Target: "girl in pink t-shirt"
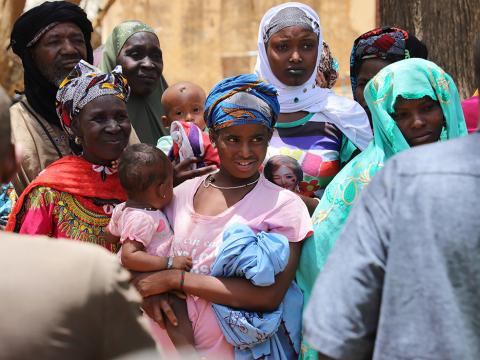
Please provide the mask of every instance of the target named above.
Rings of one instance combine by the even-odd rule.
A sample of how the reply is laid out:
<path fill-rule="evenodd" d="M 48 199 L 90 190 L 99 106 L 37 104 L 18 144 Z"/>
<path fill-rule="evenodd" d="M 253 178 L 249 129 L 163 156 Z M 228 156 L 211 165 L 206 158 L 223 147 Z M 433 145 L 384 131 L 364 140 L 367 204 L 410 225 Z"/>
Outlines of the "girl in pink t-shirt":
<path fill-rule="evenodd" d="M 171 202 L 173 191 L 173 169 L 172 165 L 164 153 L 158 149 L 148 144 L 136 144 L 126 148 L 120 159 L 118 172 L 121 184 L 127 194 L 128 200 L 115 207 L 108 228 L 109 232 L 114 236 L 119 238 L 122 245 L 120 255 L 123 266 L 131 271 L 144 272 L 173 269 L 188 271 L 192 268 L 192 256 L 170 256 L 173 234 L 167 218 L 161 209 Z M 179 327 L 171 327 L 170 336 L 176 346 L 191 347 L 193 343 L 192 327 L 187 321 L 183 321 Z M 188 319 L 186 307 L 176 310 L 180 318 Z M 151 320 L 153 335 L 162 334 L 155 321 Z M 162 343 L 162 335 L 156 338 Z"/>
<path fill-rule="evenodd" d="M 220 168 L 217 173 L 189 180 L 174 189 L 174 200 L 165 210 L 175 233 L 172 249 L 175 256 L 192 256 L 192 269 L 189 273 L 181 270 L 169 270 L 141 276 L 135 284 L 144 297 L 165 293 L 174 290 L 186 292 L 187 296 L 188 314 L 193 327 L 196 351 L 203 357 L 215 359 L 234 359 L 233 346 L 227 343 L 214 315 L 211 304 L 215 303 L 241 309 L 262 312 L 275 310 L 282 301 L 294 277 L 301 250 L 302 241 L 311 234 L 312 226 L 306 206 L 297 195 L 268 181 L 260 174 L 259 169 L 264 160 L 274 124 L 279 111 L 275 88 L 252 75 L 243 75 L 226 79 L 216 85 L 207 98 L 205 115 L 212 143 L 216 146 L 220 159 Z M 290 241 L 290 252 L 288 264 L 285 270 L 277 276 L 275 285 L 260 288 L 244 278 L 216 278 L 209 275 L 221 244 L 223 232 L 230 224 L 239 223 L 249 226 L 254 232 L 265 231 L 284 235 Z M 170 305 L 160 296 L 162 310 L 171 318 Z"/>

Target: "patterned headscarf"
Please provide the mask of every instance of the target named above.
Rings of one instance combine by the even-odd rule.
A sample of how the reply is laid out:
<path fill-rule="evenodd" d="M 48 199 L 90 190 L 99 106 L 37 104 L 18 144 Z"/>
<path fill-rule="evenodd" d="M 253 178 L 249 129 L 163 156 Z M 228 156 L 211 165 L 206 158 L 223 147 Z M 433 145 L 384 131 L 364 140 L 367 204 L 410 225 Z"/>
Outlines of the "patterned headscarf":
<path fill-rule="evenodd" d="M 339 66 L 337 60 L 334 58 L 328 45 L 324 40 L 323 42 L 323 46 L 321 60 L 318 69 L 324 76 L 327 83 L 327 88 L 331 89 L 335 84 L 338 78 L 338 74 Z"/>
<path fill-rule="evenodd" d="M 260 124 L 272 128 L 275 123 L 280 110 L 276 89 L 272 86 L 261 80 L 255 74 L 246 74 L 224 79 L 214 86 L 206 100 L 205 109 L 205 118 L 209 129 L 215 130 L 235 125 L 250 124 Z"/>
<path fill-rule="evenodd" d="M 427 47 L 422 43 L 413 35 L 409 35 L 407 31 L 394 27 L 377 28 L 363 34 L 355 40 L 350 58 L 350 77 L 353 94 L 355 101 L 355 90 L 357 86 L 357 76 L 362 60 L 376 58 L 393 62 L 410 58 L 417 57 L 426 59 L 428 55 Z"/>
<path fill-rule="evenodd" d="M 71 127 L 72 120 L 89 102 L 101 96 L 108 95 L 113 95 L 126 102 L 129 95 L 129 87 L 126 80 L 122 75 L 122 71 L 121 66 L 117 66 L 111 73 L 103 73 L 98 69 L 84 61 L 82 59 L 64 80 L 60 85 L 56 97 L 56 109 L 64 130 L 69 136 L 74 137 Z"/>
<path fill-rule="evenodd" d="M 267 44 L 271 37 L 273 35 L 287 27 L 291 27 L 294 26 L 314 32 L 318 35 L 320 35 L 320 26 L 319 22 L 315 20 L 314 16 L 309 17 L 306 12 L 301 9 L 297 7 L 292 6 L 283 8 L 276 13 L 272 18 L 268 25 L 265 29 L 263 36 L 264 44 Z"/>

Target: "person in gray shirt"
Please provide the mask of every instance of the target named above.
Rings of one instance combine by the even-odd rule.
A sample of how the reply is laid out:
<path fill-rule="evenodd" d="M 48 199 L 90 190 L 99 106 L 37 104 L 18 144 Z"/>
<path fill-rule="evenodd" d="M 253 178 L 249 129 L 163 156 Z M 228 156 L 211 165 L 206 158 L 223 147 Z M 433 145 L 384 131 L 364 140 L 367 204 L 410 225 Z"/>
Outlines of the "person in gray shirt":
<path fill-rule="evenodd" d="M 391 158 L 363 192 L 360 200 L 354 207 L 322 273 L 318 277 L 312 296 L 304 315 L 305 338 L 319 353 L 320 359 L 463 359 L 480 359 L 480 208 L 479 195 L 480 183 L 480 133 L 467 137 L 420 147 L 406 151 Z M 480 80 L 480 43 L 477 43 L 475 60 L 476 76 Z"/>

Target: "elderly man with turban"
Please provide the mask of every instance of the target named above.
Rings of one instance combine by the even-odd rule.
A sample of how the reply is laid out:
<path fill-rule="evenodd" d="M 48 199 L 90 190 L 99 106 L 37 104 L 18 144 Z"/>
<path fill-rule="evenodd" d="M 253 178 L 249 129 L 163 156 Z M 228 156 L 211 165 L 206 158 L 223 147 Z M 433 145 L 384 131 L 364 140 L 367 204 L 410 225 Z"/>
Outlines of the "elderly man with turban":
<path fill-rule="evenodd" d="M 13 141 L 23 146 L 24 158 L 18 173 L 12 181 L 19 196 L 44 168 L 56 160 L 79 150 L 78 144 L 74 144 L 63 131 L 55 109 L 55 97 L 60 83 L 80 60 L 93 61 L 93 53 L 90 41 L 93 28 L 84 11 L 76 5 L 64 1 L 46 2 L 25 12 L 15 23 L 11 35 L 11 49 L 21 58 L 24 70 L 24 94 L 20 100 L 10 108 Z"/>

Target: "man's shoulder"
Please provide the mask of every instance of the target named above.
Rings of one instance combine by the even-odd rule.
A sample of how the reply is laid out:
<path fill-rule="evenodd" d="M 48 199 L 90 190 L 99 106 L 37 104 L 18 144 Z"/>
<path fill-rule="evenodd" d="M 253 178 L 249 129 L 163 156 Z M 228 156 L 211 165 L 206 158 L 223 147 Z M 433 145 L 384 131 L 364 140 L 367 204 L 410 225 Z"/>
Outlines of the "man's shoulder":
<path fill-rule="evenodd" d="M 17 101 L 11 105 L 9 109 L 10 113 L 11 116 L 21 114 L 25 112 L 25 106 L 24 101 L 26 101 L 25 97 L 21 100 Z"/>
<path fill-rule="evenodd" d="M 475 176 L 480 176 L 480 144 L 480 133 L 476 133 L 471 135 L 443 142 L 422 146 L 408 150 L 397 155 L 392 158 L 390 162 L 394 163 L 398 174 L 408 175 L 435 174 L 450 174 L 454 173 Z"/>
<path fill-rule="evenodd" d="M 103 268 L 106 272 L 111 271 L 119 265 L 117 259 L 105 249 L 97 245 L 68 240 L 54 239 L 43 236 L 17 234 L 6 232 L 0 232 L 0 263 L 4 264 L 9 261 L 13 261 L 18 264 L 19 271 L 23 267 L 47 271 L 55 271 L 64 266 L 66 269 L 73 269 L 76 265 L 80 269 L 85 270 L 89 267 L 99 270 Z M 56 259 L 55 263 L 52 267 L 52 258 Z M 23 260 L 27 264 L 20 264 Z"/>
<path fill-rule="evenodd" d="M 31 122 L 34 117 L 35 116 L 42 119 L 40 115 L 36 113 L 33 109 L 29 104 L 25 96 L 20 99 L 20 100 L 11 105 L 9 109 L 11 121 L 14 126 L 14 128 L 21 125 L 22 123 L 26 124 L 27 122 Z"/>
<path fill-rule="evenodd" d="M 0 232 L 0 282 L 2 286 L 0 301 L 0 339 L 0 358 L 24 359 L 34 357 L 40 359 L 71 359 L 110 358 L 135 350 L 153 347 L 153 342 L 146 332 L 139 316 L 140 296 L 130 284 L 130 273 L 122 268 L 117 258 L 99 246 L 78 241 L 53 239 L 40 236 L 22 235 Z"/>

